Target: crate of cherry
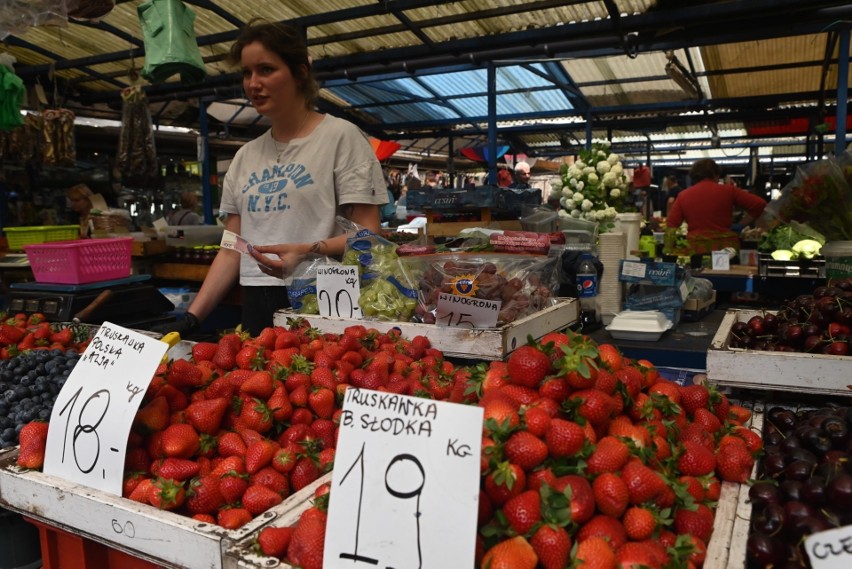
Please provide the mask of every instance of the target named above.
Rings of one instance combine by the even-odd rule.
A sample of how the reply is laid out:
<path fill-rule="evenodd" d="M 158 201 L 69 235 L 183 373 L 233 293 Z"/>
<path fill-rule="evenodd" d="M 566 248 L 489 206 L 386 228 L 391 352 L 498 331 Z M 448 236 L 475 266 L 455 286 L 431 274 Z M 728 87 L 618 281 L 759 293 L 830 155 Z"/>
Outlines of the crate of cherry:
<path fill-rule="evenodd" d="M 852 279 L 845 279 L 830 287 L 824 286 L 817 287 L 812 294 L 803 294 L 786 303 L 778 310 L 769 311 L 753 310 L 728 310 L 707 352 L 707 373 L 709 378 L 725 385 L 758 389 L 805 392 L 849 396 L 852 392 L 850 386 L 850 326 L 852 322 Z"/>

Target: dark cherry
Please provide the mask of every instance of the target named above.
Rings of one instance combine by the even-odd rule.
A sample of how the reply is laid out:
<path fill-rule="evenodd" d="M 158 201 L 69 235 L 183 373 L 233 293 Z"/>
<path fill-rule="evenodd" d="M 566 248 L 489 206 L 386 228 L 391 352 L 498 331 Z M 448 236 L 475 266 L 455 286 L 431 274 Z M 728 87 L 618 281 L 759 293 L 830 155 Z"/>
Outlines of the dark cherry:
<path fill-rule="evenodd" d="M 790 501 L 797 501 L 801 500 L 803 484 L 800 480 L 785 480 L 780 483 L 780 491 L 783 497 L 790 503 Z"/>
<path fill-rule="evenodd" d="M 777 565 L 786 559 L 786 547 L 783 541 L 777 538 L 757 533 L 752 533 L 747 540 L 747 561 L 750 567 L 769 567 Z"/>
<path fill-rule="evenodd" d="M 753 510 L 752 525 L 752 529 L 756 532 L 771 536 L 775 535 L 780 532 L 784 525 L 786 513 L 783 506 L 779 504 L 768 504 L 761 508 L 757 507 Z"/>
<path fill-rule="evenodd" d="M 844 472 L 839 474 L 827 484 L 827 498 L 834 509 L 840 511 L 852 509 L 852 475 Z"/>
<path fill-rule="evenodd" d="M 756 481 L 749 489 L 749 498 L 756 508 L 769 504 L 779 504 L 781 500 L 780 492 L 778 487 L 775 483 L 768 481 Z"/>

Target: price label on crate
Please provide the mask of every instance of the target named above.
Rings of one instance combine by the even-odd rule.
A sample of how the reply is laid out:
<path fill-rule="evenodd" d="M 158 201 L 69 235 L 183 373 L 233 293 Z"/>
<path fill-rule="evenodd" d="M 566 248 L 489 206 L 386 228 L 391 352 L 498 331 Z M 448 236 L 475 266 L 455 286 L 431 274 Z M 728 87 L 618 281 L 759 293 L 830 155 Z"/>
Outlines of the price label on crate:
<path fill-rule="evenodd" d="M 360 292 L 360 280 L 357 266 L 351 265 L 330 265 L 317 267 L 317 297 L 319 305 L 320 315 L 347 318 L 361 318 L 361 310 L 359 306 Z"/>
<path fill-rule="evenodd" d="M 325 569 L 361 567 L 417 567 L 470 568 L 474 561 L 480 470 L 481 435 L 483 416 L 482 408 L 423 399 L 349 387 L 345 394 L 333 479 L 323 564 Z"/>
<path fill-rule="evenodd" d="M 489 300 L 443 293 L 439 293 L 436 309 L 436 324 L 449 327 L 472 328 L 496 328 L 498 317 L 502 303 L 498 301 Z"/>
<path fill-rule="evenodd" d="M 852 566 L 852 525 L 816 533 L 807 537 L 805 541 L 805 550 L 811 562 L 812 569 L 847 569 Z"/>
<path fill-rule="evenodd" d="M 712 270 L 726 271 L 730 270 L 730 257 L 728 251 L 722 250 L 718 251 L 711 251 Z"/>
<path fill-rule="evenodd" d="M 105 321 L 78 361 L 60 392 L 52 411 L 46 449 L 44 472 L 116 495 L 121 495 L 126 447 L 130 428 L 144 394 L 168 346 L 161 341 Z"/>

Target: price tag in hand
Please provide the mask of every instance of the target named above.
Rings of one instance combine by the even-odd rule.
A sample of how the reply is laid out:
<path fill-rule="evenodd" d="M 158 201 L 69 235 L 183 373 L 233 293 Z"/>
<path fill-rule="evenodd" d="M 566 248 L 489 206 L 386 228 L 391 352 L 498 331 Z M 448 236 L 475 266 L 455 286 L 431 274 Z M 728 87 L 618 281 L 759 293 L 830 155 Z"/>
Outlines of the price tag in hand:
<path fill-rule="evenodd" d="M 60 392 L 52 411 L 46 449 L 44 472 L 116 495 L 121 496 L 127 440 L 131 425 L 147 388 L 162 358 L 169 346 L 158 340 L 110 323 L 105 322 L 78 361 Z"/>
<path fill-rule="evenodd" d="M 449 327 L 470 328 L 492 328 L 496 327 L 502 303 L 497 301 L 454 295 L 446 293 L 439 293 L 436 309 L 436 324 Z"/>
<path fill-rule="evenodd" d="M 417 398 L 350 387 L 345 393 L 330 501 L 323 562 L 324 569 L 350 569 L 354 567 L 470 569 L 474 564 L 480 471 L 483 408 Z"/>
<path fill-rule="evenodd" d="M 328 265 L 317 267 L 317 297 L 321 316 L 328 316 L 346 318 L 361 318 L 361 310 L 359 305 L 360 293 L 360 280 L 357 266 L 351 265 Z"/>

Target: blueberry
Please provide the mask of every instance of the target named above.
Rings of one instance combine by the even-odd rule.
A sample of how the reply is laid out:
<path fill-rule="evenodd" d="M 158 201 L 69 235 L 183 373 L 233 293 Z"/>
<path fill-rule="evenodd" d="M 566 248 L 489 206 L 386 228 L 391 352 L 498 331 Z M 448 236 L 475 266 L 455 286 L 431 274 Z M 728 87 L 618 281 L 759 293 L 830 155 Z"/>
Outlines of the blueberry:
<path fill-rule="evenodd" d="M 12 403 L 16 402 L 19 398 L 15 390 L 11 389 L 10 389 L 6 391 L 5 391 L 3 397 L 4 395 L 4 398 L 7 403 Z"/>
<path fill-rule="evenodd" d="M 0 438 L 4 439 L 8 441 L 14 440 L 16 437 L 16 433 L 14 428 L 5 428 L 0 434 Z"/>
<path fill-rule="evenodd" d="M 41 409 L 37 414 L 37 419 L 45 421 L 49 420 L 51 416 L 51 409 L 47 408 L 48 409 Z"/>

